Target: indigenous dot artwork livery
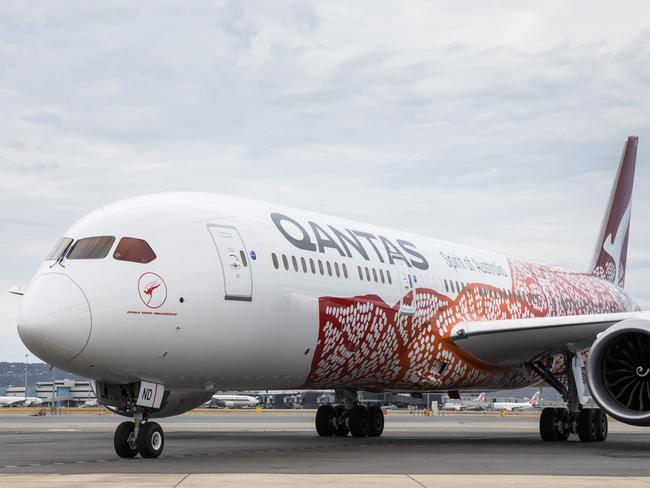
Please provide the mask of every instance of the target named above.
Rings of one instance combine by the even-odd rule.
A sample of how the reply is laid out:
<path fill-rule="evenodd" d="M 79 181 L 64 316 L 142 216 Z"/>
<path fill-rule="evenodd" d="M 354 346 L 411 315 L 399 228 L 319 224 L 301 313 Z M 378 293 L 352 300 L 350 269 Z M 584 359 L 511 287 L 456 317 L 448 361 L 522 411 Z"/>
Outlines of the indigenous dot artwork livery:
<path fill-rule="evenodd" d="M 400 313 L 400 304 L 389 305 L 376 295 L 357 296 L 349 298 L 321 297 L 319 301 L 319 338 L 305 386 L 315 388 L 322 387 L 423 389 L 453 389 L 495 386 L 515 388 L 538 383 L 540 379 L 527 366 L 499 367 L 483 363 L 465 353 L 450 341 L 450 331 L 458 322 L 476 320 L 496 320 L 618 312 L 639 310 L 633 301 L 620 289 L 605 281 L 588 274 L 581 274 L 557 268 L 510 260 L 513 293 L 507 294 L 489 285 L 469 284 L 454 299 L 432 289 L 420 288 L 416 290 L 416 310 L 414 316 Z M 552 359 L 552 368 L 559 372 L 564 369 L 563 360 L 557 357 Z"/>

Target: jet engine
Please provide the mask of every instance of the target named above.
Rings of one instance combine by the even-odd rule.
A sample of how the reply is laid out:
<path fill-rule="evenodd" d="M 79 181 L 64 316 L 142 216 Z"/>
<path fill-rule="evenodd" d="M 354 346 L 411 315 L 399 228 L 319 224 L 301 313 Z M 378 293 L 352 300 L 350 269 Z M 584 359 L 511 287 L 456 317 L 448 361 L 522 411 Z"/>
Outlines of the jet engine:
<path fill-rule="evenodd" d="M 587 380 L 593 399 L 607 414 L 624 423 L 640 426 L 650 426 L 650 321 L 641 319 L 629 319 L 612 326 L 598 336 L 591 349 L 587 364 Z"/>

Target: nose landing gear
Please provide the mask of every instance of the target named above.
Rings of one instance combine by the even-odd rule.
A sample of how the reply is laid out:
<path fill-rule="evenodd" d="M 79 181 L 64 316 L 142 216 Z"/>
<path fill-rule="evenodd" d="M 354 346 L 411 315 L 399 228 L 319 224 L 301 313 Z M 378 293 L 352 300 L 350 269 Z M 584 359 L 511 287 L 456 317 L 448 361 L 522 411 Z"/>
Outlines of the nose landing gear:
<path fill-rule="evenodd" d="M 158 423 L 147 421 L 143 416 L 141 412 L 134 415 L 134 421 L 126 421 L 119 424 L 114 435 L 114 448 L 117 455 L 122 458 L 134 458 L 138 453 L 144 458 L 157 458 L 162 453 L 164 446 L 164 434 L 162 428 Z"/>

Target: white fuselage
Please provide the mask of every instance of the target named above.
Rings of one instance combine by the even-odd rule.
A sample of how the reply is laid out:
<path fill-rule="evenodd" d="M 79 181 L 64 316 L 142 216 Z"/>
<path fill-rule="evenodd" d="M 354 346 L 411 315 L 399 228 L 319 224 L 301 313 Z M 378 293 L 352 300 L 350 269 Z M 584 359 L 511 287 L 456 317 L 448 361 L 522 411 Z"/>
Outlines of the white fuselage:
<path fill-rule="evenodd" d="M 27 406 L 40 405 L 44 402 L 40 398 L 34 397 L 27 397 L 5 396 L 0 396 L 0 406 L 16 406 L 20 405 Z"/>
<path fill-rule="evenodd" d="M 535 301 L 545 299 L 543 314 L 589 313 L 592 309 L 633 310 L 636 306 L 620 288 L 578 273 L 569 274 L 569 278 L 603 288 L 602 301 L 592 305 L 557 297 L 557 302 L 545 298 L 557 293 L 551 288 L 526 295 L 526 289 L 513 289 L 513 260 L 499 254 L 380 227 L 244 199 L 210 194 L 179 193 L 147 196 L 112 204 L 84 217 L 63 235 L 74 240 L 92 236 L 115 236 L 115 242 L 106 258 L 45 260 L 25 293 L 19 316 L 19 331 L 26 345 L 42 359 L 61 368 L 100 381 L 121 384 L 143 380 L 163 384 L 166 389 L 214 391 L 244 389 L 334 388 L 343 386 L 440 390 L 449 388 L 521 386 L 532 380 L 516 368 L 493 370 L 477 364 L 482 374 L 468 374 L 468 360 L 443 340 L 456 319 L 475 318 L 478 312 L 460 300 L 481 301 L 483 309 L 490 310 L 488 301 L 507 300 L 521 304 L 506 313 L 513 315 L 534 313 Z M 397 347 L 404 351 L 393 354 L 399 381 L 388 373 L 375 374 L 354 363 L 354 353 L 374 355 L 350 333 L 373 322 L 395 324 L 371 337 L 378 352 Z M 146 240 L 157 257 L 147 264 L 114 259 L 115 247 L 123 236 Z M 436 338 L 413 346 L 415 327 L 424 327 L 429 319 Z M 334 353 L 327 349 L 335 331 L 340 343 Z M 423 356 L 439 357 L 419 367 Z M 413 304 L 412 289 L 418 290 L 417 304 Z M 518 261 L 517 267 L 537 266 Z M 342 358 L 329 364 L 333 353 Z M 336 362 L 349 364 L 343 372 Z"/>
<path fill-rule="evenodd" d="M 211 401 L 215 402 L 218 404 L 223 404 L 225 407 L 230 408 L 253 407 L 259 405 L 259 400 L 254 397 L 246 395 L 222 395 L 218 394 L 212 396 Z"/>

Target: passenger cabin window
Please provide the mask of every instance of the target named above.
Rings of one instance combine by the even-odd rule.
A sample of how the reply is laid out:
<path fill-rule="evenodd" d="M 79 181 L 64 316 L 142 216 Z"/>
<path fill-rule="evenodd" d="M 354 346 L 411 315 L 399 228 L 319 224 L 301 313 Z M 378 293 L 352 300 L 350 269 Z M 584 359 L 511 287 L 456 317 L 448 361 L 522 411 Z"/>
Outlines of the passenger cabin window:
<path fill-rule="evenodd" d="M 116 238 L 112 236 L 98 236 L 96 237 L 92 237 L 80 239 L 73 245 L 67 255 L 67 259 L 73 260 L 84 259 L 102 259 L 107 256 Z"/>
<path fill-rule="evenodd" d="M 74 240 L 70 238 L 64 237 L 58 241 L 54 247 L 47 256 L 44 260 L 56 260 L 61 257 L 61 256 L 67 249 Z"/>
<path fill-rule="evenodd" d="M 140 239 L 128 237 L 124 237 L 119 242 L 113 254 L 114 259 L 122 261 L 126 261 L 140 263 L 148 263 L 156 259 L 156 255 L 146 241 Z"/>

